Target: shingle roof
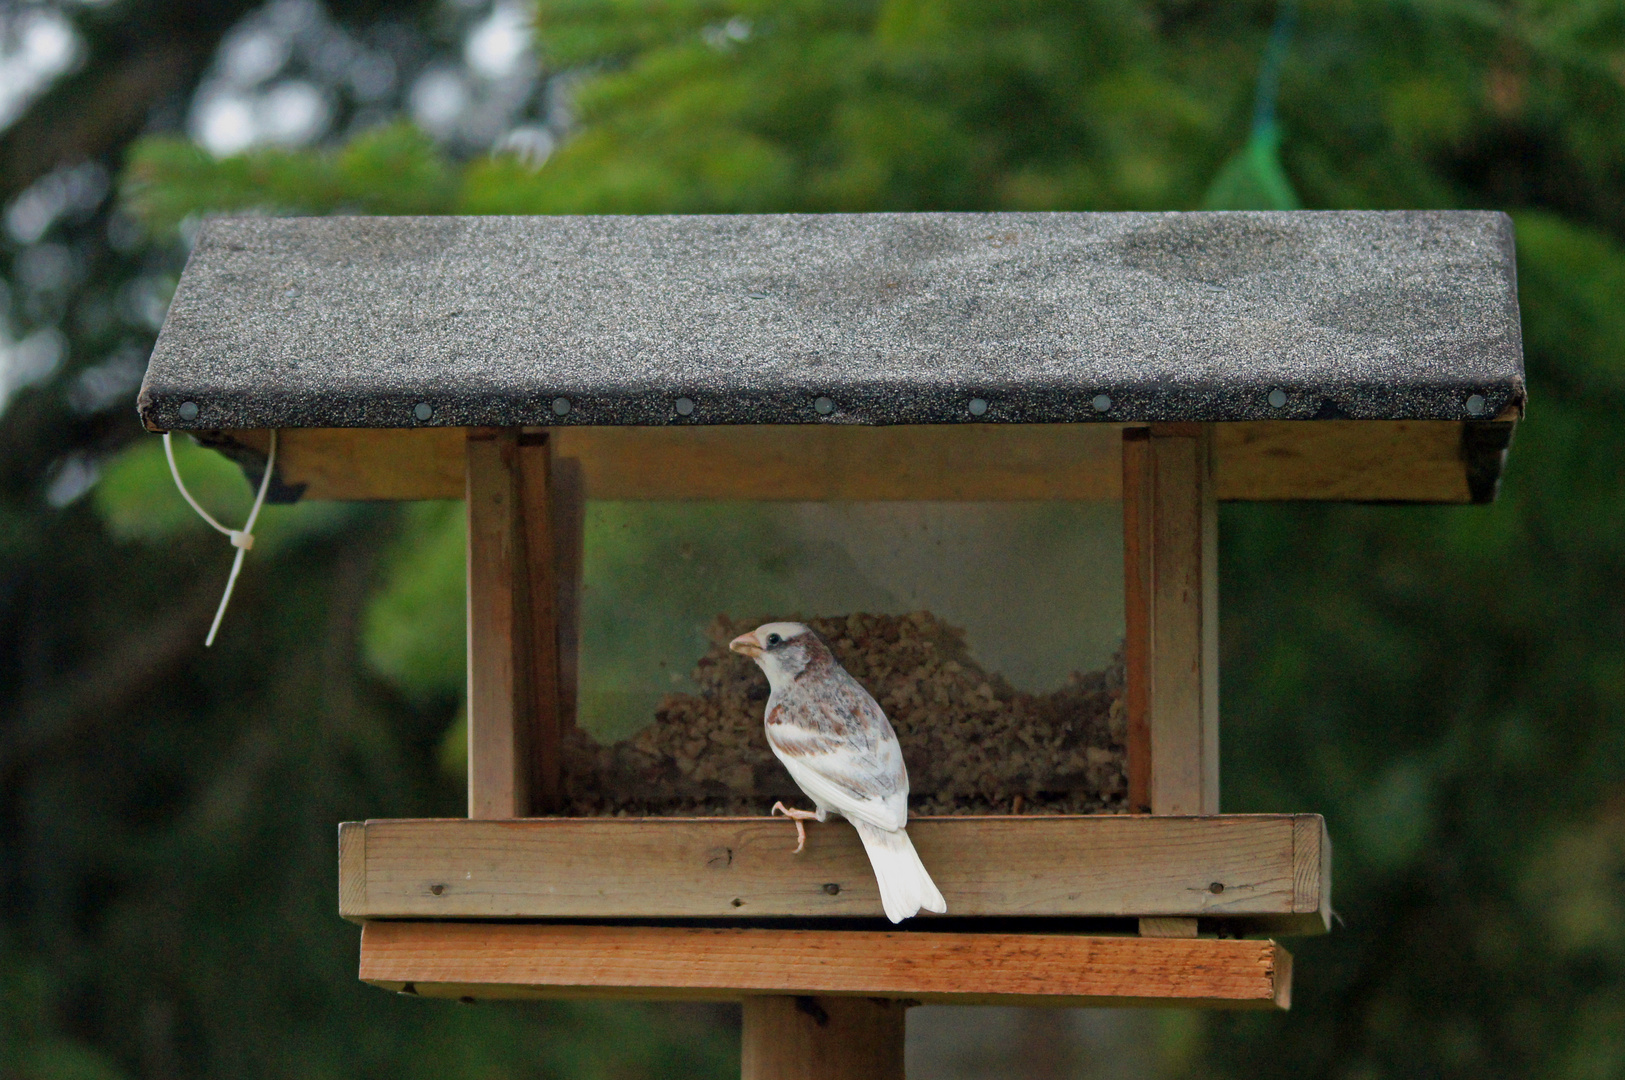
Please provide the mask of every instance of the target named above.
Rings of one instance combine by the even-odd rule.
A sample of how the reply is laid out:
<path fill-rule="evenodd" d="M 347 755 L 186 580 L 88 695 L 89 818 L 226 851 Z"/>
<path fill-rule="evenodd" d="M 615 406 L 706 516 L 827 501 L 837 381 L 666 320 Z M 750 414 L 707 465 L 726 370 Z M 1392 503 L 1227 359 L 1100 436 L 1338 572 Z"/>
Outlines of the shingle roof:
<path fill-rule="evenodd" d="M 1511 221 L 1499 212 L 995 213 L 637 217 L 246 218 L 213 220 L 200 233 L 162 330 L 139 398 L 142 418 L 155 429 L 465 425 L 1218 421 L 1261 419 L 1488 419 L 1523 405 L 1524 388 Z"/>

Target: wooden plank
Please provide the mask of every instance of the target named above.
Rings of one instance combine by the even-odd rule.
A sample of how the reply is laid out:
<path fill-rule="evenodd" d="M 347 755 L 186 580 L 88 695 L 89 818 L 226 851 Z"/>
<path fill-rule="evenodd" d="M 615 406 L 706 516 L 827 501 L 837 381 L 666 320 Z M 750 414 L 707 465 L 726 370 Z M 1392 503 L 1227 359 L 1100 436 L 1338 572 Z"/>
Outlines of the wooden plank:
<path fill-rule="evenodd" d="M 1216 519 L 1207 433 L 1200 430 L 1163 433 L 1153 429 L 1147 444 L 1151 510 L 1149 572 L 1141 569 L 1133 576 L 1150 580 L 1144 615 L 1137 616 L 1149 629 L 1144 681 L 1146 720 L 1150 730 L 1150 803 L 1155 814 L 1218 814 L 1217 613 Z"/>
<path fill-rule="evenodd" d="M 1294 911 L 1301 913 L 1314 913 L 1328 931 L 1334 916 L 1331 899 L 1332 849 L 1323 818 L 1316 815 L 1303 815 L 1294 820 L 1294 860 L 1295 868 Z"/>
<path fill-rule="evenodd" d="M 1199 462 L 1200 543 L 1198 569 L 1200 577 L 1200 714 L 1202 769 L 1201 813 L 1212 814 L 1220 813 L 1220 708 L 1219 685 L 1220 660 L 1219 587 L 1220 583 L 1218 501 L 1214 476 L 1213 425 L 1209 425 L 1203 438 L 1205 462 Z"/>
<path fill-rule="evenodd" d="M 365 863 L 346 872 L 365 874 L 365 886 L 341 885 L 365 900 L 351 918 L 598 918 L 879 917 L 882 911 L 874 877 L 854 831 L 843 822 L 810 826 L 805 851 L 794 854 L 794 832 L 782 819 L 764 818 L 533 819 L 520 821 L 381 820 L 365 822 Z M 1310 849 L 1294 847 L 1300 816 L 1238 815 L 1213 818 L 1024 815 L 1019 817 L 925 817 L 910 822 L 912 840 L 955 916 L 1182 916 L 1229 919 L 1239 932 L 1318 933 L 1326 929 L 1315 909 L 1300 910 L 1300 880 L 1317 872 Z"/>
<path fill-rule="evenodd" d="M 525 757 L 519 768 L 528 763 L 528 813 L 555 812 L 560 804 L 560 674 L 558 625 L 559 587 L 549 441 L 545 434 L 519 436 L 517 451 L 518 484 L 526 571 L 518 587 L 527 590 L 523 598 L 528 610 L 525 657 L 528 661 L 527 692 L 522 702 L 529 715 L 520 719 L 528 729 L 528 740 L 522 740 Z"/>
<path fill-rule="evenodd" d="M 1125 582 L 1125 677 L 1127 800 L 1129 813 L 1151 813 L 1151 780 L 1150 671 L 1151 641 L 1153 477 L 1149 428 L 1136 428 L 1123 430 L 1122 473 Z"/>
<path fill-rule="evenodd" d="M 601 499 L 695 498 L 1028 500 L 1116 498 L 1120 488 L 1116 460 L 1119 425 L 967 425 L 884 427 L 813 425 L 767 427 L 559 428 L 555 457 L 579 458 L 586 466 L 586 496 Z M 1462 451 L 1463 424 L 1452 421 L 1266 421 L 1215 424 L 1215 484 L 1219 500 L 1326 500 L 1468 502 L 1470 497 Z M 463 497 L 463 429 L 427 428 L 285 429 L 279 437 L 279 472 L 287 485 L 304 485 L 307 499 L 450 499 Z M 265 431 L 230 431 L 223 434 L 264 453 L 269 441 Z"/>
<path fill-rule="evenodd" d="M 586 496 L 599 499 L 924 500 L 1027 500 L 1116 498 L 1117 426 L 1116 425 L 957 425 L 869 427 L 837 425 L 618 427 L 571 427 L 552 429 L 556 457 L 580 460 Z M 285 484 L 306 484 L 306 499 L 460 498 L 463 494 L 460 460 L 463 439 L 459 428 L 400 429 L 288 429 L 279 438 L 279 470 Z M 231 437 L 262 450 L 269 444 L 264 432 L 234 431 Z"/>
<path fill-rule="evenodd" d="M 1196 918 L 1145 917 L 1139 919 L 1139 934 L 1144 937 L 1173 938 L 1195 938 L 1199 936 L 1199 924 Z"/>
<path fill-rule="evenodd" d="M 1217 814 L 1218 806 L 1217 514 L 1212 474 L 1212 434 L 1200 425 L 1153 425 L 1148 431 L 1124 433 L 1125 605 L 1129 796 L 1131 810 L 1161 814 Z M 1143 917 L 1138 921 L 1142 937 L 1195 938 L 1199 929 L 1195 918 Z"/>
<path fill-rule="evenodd" d="M 530 674 L 532 663 L 528 617 L 529 596 L 517 432 L 509 431 L 472 431 L 467 440 L 467 606 L 469 782 L 469 817 L 474 818 L 513 818 L 529 813 L 532 764 Z"/>
<path fill-rule="evenodd" d="M 554 541 L 556 600 L 557 706 L 560 730 L 575 726 L 579 675 L 579 641 L 585 545 L 586 496 L 580 460 L 560 457 L 550 451 L 551 518 Z"/>
<path fill-rule="evenodd" d="M 847 997 L 774 996 L 746 996 L 742 1010 L 742 1080 L 903 1080 L 906 1003 L 894 1000 Z"/>
<path fill-rule="evenodd" d="M 339 894 L 339 909 L 341 917 L 348 919 L 359 919 L 366 911 L 366 865 L 365 852 L 366 830 L 362 823 L 340 823 L 338 837 L 340 889 Z"/>
<path fill-rule="evenodd" d="M 286 484 L 304 486 L 303 498 L 315 500 L 380 500 L 459 499 L 464 497 L 466 428 L 423 428 L 393 429 L 355 428 L 282 428 L 278 438 L 278 472 Z M 238 430 L 225 433 L 263 453 L 268 449 L 268 432 Z"/>
<path fill-rule="evenodd" d="M 845 995 L 938 1003 L 1103 1006 L 1154 1004 L 1268 1009 L 1284 1007 L 1289 989 L 1283 949 L 1274 942 L 1208 938 L 1171 939 L 1053 934 L 808 930 L 426 921 L 371 921 L 362 928 L 360 978 L 385 988 L 431 996 L 482 998 L 613 997 L 737 1000 L 754 994 Z"/>
<path fill-rule="evenodd" d="M 1216 478 L 1220 500 L 1327 500 L 1465 503 L 1471 500 L 1462 448 L 1463 425 L 1453 421 L 1322 421 L 1239 422 L 1212 425 L 1215 433 Z"/>

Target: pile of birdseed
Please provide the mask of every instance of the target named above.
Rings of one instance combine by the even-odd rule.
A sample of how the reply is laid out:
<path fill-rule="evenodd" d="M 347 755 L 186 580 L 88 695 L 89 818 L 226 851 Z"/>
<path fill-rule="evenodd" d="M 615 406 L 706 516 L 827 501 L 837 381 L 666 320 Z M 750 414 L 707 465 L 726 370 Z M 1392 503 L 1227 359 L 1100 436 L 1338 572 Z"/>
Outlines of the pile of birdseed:
<path fill-rule="evenodd" d="M 837 659 L 878 700 L 897 732 L 911 783 L 910 812 L 917 815 L 1123 812 L 1126 794 L 1124 675 L 1121 653 L 1105 671 L 1073 674 L 1062 688 L 1044 695 L 1016 691 L 1000 676 L 983 671 L 967 654 L 963 634 L 926 611 L 901 616 L 864 614 L 804 620 L 828 642 Z M 726 816 L 763 814 L 780 798 L 792 807 L 812 808 L 768 747 L 762 720 L 769 686 L 752 660 L 728 651 L 726 642 L 768 620 L 735 621 L 719 616 L 708 631 L 713 644 L 692 673 L 699 693 L 666 695 L 657 709 L 654 723 L 629 739 L 605 747 L 577 729 L 564 736 L 561 765 L 565 814 L 577 816 Z"/>

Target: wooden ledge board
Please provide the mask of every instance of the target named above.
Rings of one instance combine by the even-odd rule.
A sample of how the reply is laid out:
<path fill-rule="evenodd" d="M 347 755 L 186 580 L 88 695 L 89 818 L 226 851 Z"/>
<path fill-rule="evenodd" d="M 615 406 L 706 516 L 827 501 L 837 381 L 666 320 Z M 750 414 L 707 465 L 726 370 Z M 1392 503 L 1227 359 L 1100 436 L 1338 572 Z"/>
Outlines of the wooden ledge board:
<path fill-rule="evenodd" d="M 368 922 L 362 929 L 360 979 L 388 989 L 430 996 L 487 998 L 606 997 L 733 999 L 759 994 L 842 995 L 909 999 L 930 1003 L 1115 1006 L 1148 1004 L 1285 1009 L 1290 1005 L 1290 955 L 1273 941 L 1107 937 L 1061 934 L 959 933 L 646 927 L 444 922 Z"/>
<path fill-rule="evenodd" d="M 1117 499 L 1121 489 L 1119 424 L 884 426 L 807 425 L 720 427 L 568 427 L 551 429 L 555 456 L 580 460 L 589 499 L 968 500 Z M 1450 421 L 1266 421 L 1215 424 L 1216 492 L 1219 500 L 1319 500 L 1469 502 L 1462 423 Z M 356 429 L 284 429 L 279 438 L 279 473 L 285 485 L 304 485 L 304 497 L 314 499 L 450 499 L 464 497 L 465 428 Z M 235 431 L 223 433 L 263 452 L 269 441 L 265 431 Z"/>
<path fill-rule="evenodd" d="M 843 821 L 809 825 L 806 850 L 794 854 L 794 829 L 785 819 L 763 818 L 547 818 L 504 821 L 444 820 L 374 820 L 340 827 L 341 914 L 348 919 L 879 917 L 883 911 L 872 871 L 854 830 Z M 1225 919 L 1236 933 L 1307 934 L 1329 929 L 1329 844 L 1319 815 L 1237 815 L 1202 817 L 1037 816 L 929 817 L 911 820 L 908 833 L 947 901 L 950 916 L 1196 917 Z"/>

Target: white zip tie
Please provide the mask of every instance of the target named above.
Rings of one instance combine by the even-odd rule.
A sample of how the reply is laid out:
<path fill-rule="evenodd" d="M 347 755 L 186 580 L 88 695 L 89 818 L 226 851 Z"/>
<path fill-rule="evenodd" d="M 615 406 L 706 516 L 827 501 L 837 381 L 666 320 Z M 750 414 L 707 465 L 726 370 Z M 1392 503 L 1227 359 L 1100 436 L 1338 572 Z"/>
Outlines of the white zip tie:
<path fill-rule="evenodd" d="M 246 523 L 242 530 L 232 530 L 223 525 L 205 510 L 187 489 L 180 475 L 173 452 L 170 432 L 163 432 L 163 442 L 170 470 L 178 489 L 187 502 L 209 525 L 226 536 L 237 550 L 225 590 L 205 642 L 206 647 L 212 646 L 233 592 L 247 551 L 252 548 L 254 541 L 252 531 L 266 496 L 276 457 L 278 431 L 272 428 L 267 460 L 259 487 Z"/>

